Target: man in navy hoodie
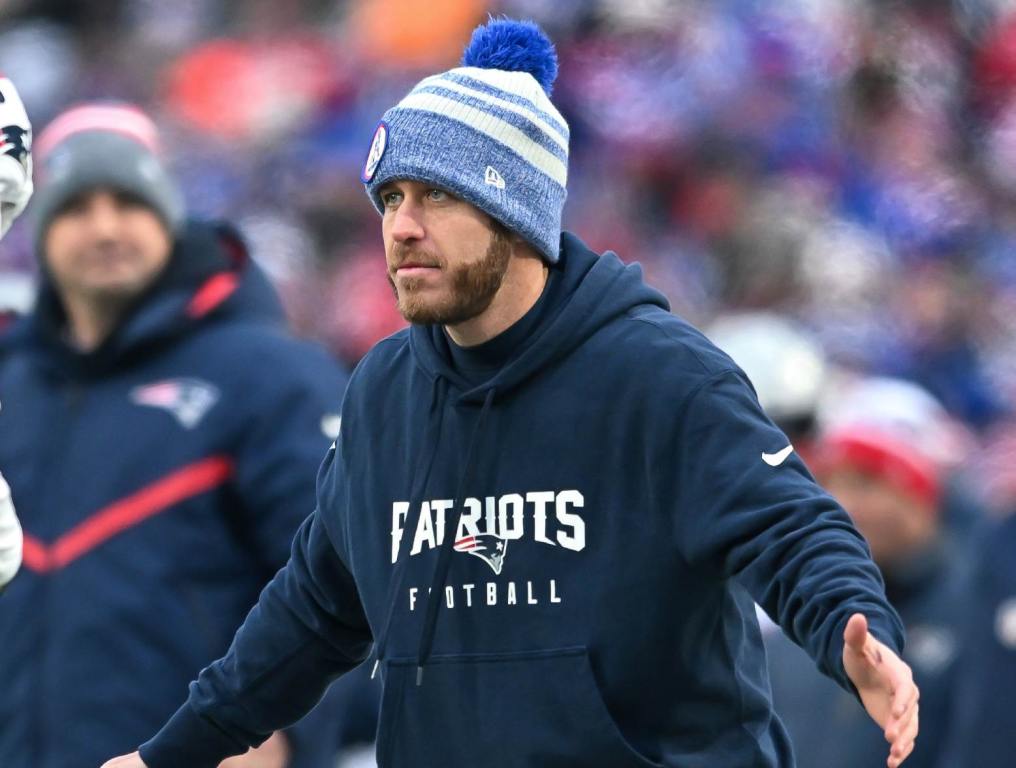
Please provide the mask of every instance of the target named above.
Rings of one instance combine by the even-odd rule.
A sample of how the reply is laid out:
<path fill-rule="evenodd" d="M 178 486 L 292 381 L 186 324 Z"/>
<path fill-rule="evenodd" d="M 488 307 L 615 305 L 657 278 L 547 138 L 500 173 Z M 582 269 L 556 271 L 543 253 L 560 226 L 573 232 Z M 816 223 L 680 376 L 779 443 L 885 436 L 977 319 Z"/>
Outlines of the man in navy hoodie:
<path fill-rule="evenodd" d="M 318 477 L 318 509 L 299 532 L 288 564 L 263 593 L 224 658 L 202 671 L 185 704 L 139 752 L 109 761 L 108 768 L 210 768 L 303 714 L 332 680 L 368 656 L 383 685 L 377 752 L 380 768 L 723 766 L 793 766 L 788 740 L 772 709 L 754 600 L 759 602 L 831 677 L 858 696 L 891 742 L 890 768 L 904 760 L 917 733 L 917 690 L 899 654 L 903 632 L 863 541 L 841 508 L 817 486 L 780 431 L 764 416 L 743 373 L 699 333 L 669 312 L 665 299 L 611 253 L 599 257 L 559 228 L 567 174 L 568 127 L 547 96 L 557 68 L 552 44 L 534 25 L 498 20 L 476 31 L 460 67 L 422 81 L 378 124 L 361 176 L 381 215 L 389 276 L 409 328 L 379 343 L 357 367 L 343 403 L 342 429 Z"/>
<path fill-rule="evenodd" d="M 0 464 L 10 484 L 24 527 L 24 565 L 0 600 L 0 764 L 7 768 L 81 768 L 133 747 L 172 714 L 194 670 L 219 656 L 262 587 L 285 562 L 297 527 L 314 509 L 314 476 L 333 435 L 325 434 L 344 393 L 345 375 L 323 352 L 286 334 L 280 304 L 231 229 L 184 221 L 180 195 L 158 156 L 156 129 L 145 114 L 126 106 L 91 104 L 71 110 L 56 118 L 36 142 L 37 190 L 34 208 L 42 281 L 35 311 L 5 337 L 0 354 Z M 257 756 L 238 758 L 236 765 L 331 767 L 337 728 L 324 711 L 269 740 Z"/>

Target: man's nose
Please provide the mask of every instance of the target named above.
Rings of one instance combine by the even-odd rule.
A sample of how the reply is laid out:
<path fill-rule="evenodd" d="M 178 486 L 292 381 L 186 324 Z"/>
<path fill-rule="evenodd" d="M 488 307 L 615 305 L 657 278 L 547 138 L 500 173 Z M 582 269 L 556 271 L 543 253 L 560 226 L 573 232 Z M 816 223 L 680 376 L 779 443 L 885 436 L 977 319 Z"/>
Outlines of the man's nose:
<path fill-rule="evenodd" d="M 425 234 L 422 219 L 422 207 L 409 200 L 404 200 L 394 212 L 391 227 L 391 235 L 394 241 L 402 243 L 409 241 L 422 239 Z"/>
<path fill-rule="evenodd" d="M 119 231 L 120 225 L 120 211 L 114 200 L 105 196 L 100 196 L 93 200 L 88 208 L 86 218 L 88 228 L 93 236 L 103 239 L 115 237 Z"/>

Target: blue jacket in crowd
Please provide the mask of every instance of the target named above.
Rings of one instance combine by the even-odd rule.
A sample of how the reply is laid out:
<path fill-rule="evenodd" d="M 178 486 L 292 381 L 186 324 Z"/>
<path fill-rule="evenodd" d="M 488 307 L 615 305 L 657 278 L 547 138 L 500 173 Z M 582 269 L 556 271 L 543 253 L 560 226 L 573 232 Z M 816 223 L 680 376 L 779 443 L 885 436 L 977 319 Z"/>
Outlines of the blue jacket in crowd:
<path fill-rule="evenodd" d="M 939 541 L 885 573 L 887 595 L 903 620 L 907 636 L 907 648 L 902 658 L 910 665 L 920 692 L 920 732 L 913 752 L 907 759 L 905 768 L 946 768 L 939 761 L 948 727 L 955 715 L 957 658 L 960 650 L 960 616 L 965 595 L 965 576 L 957 553 L 944 541 Z M 861 768 L 884 765 L 889 748 L 881 729 L 858 704 L 855 698 L 817 673 L 801 650 L 778 632 L 766 637 L 775 710 L 787 727 L 796 751 L 799 768 Z M 952 763 L 950 768 L 963 768 L 967 763 Z M 970 763 L 974 765 L 1003 765 L 1004 763 Z"/>
<path fill-rule="evenodd" d="M 1016 620 L 1016 514 L 1011 514 L 1003 520 L 987 523 L 975 539 L 974 564 L 968 596 L 963 614 L 963 647 L 957 670 L 957 685 L 954 694 L 956 714 L 949 731 L 939 768 L 973 768 L 983 766 L 1007 766 L 1016 763 Z"/>
<path fill-rule="evenodd" d="M 378 738 L 380 768 L 485 768 L 784 767 L 794 765 L 785 731 L 771 712 L 768 679 L 754 601 L 762 603 L 828 674 L 847 687 L 841 661 L 843 628 L 853 611 L 865 612 L 877 637 L 898 650 L 903 631 L 864 543 L 841 508 L 820 489 L 760 408 L 743 373 L 699 333 L 668 312 L 666 299 L 643 283 L 640 268 L 589 252 L 574 236 L 563 235 L 562 255 L 538 304 L 509 331 L 472 350 L 453 349 L 440 326 L 415 326 L 378 344 L 356 368 L 343 407 L 341 433 L 319 476 L 317 512 L 300 528 L 289 564 L 272 582 L 239 631 L 227 656 L 201 672 L 188 701 L 141 752 L 150 768 L 207 768 L 303 713 L 331 679 L 370 654 L 384 686 Z"/>
<path fill-rule="evenodd" d="M 5 768 L 94 768 L 110 757 L 133 750 L 173 713 L 196 670 L 221 655 L 265 583 L 286 561 L 295 531 L 314 508 L 314 476 L 331 442 L 346 376 L 322 350 L 287 336 L 279 303 L 263 274 L 248 260 L 239 239 L 224 227 L 192 224 L 179 239 L 166 272 L 99 350 L 77 354 L 64 340 L 64 315 L 51 285 L 43 284 L 35 312 L 9 333 L 0 356 L 0 465 L 11 487 L 25 533 L 24 567 L 0 599 L 0 764 Z M 323 768 L 334 751 L 338 726 L 324 712 L 291 730 L 297 767 Z"/>

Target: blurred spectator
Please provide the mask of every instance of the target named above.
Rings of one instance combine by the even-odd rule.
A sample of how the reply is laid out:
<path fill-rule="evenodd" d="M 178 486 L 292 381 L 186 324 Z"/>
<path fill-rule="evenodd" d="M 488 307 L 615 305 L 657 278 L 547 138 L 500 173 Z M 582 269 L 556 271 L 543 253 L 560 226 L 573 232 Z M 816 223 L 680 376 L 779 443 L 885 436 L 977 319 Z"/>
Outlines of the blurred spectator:
<path fill-rule="evenodd" d="M 840 413 L 824 430 L 814 452 L 814 468 L 821 483 L 840 501 L 869 543 L 873 557 L 884 575 L 887 595 L 905 623 L 908 638 L 903 658 L 911 665 L 921 692 L 921 735 L 907 765 L 919 768 L 938 765 L 943 735 L 952 715 L 962 587 L 962 565 L 945 531 L 942 516 L 942 493 L 948 425 L 936 420 L 937 411 L 927 405 L 931 397 L 912 384 L 877 380 L 862 383 L 838 402 Z M 780 634 L 767 636 L 774 707 L 789 731 L 800 768 L 853 768 L 883 763 L 881 731 L 857 715 L 852 697 L 803 665 L 800 651 Z"/>
<path fill-rule="evenodd" d="M 867 0 L 794 0 L 770 4 L 731 0 L 710 3 L 459 0 L 381 2 L 186 0 L 168 11 L 152 0 L 109 0 L 93 5 L 24 0 L 0 16 L 0 69 L 17 74 L 36 120 L 81 97 L 131 98 L 166 119 L 168 152 L 194 205 L 206 215 L 273 220 L 248 232 L 257 252 L 280 237 L 279 223 L 298 234 L 305 271 L 282 290 L 299 334 L 321 338 L 350 363 L 398 323 L 386 302 L 353 295 L 345 275 L 364 274 L 372 250 L 358 246 L 375 215 L 356 184 L 356 170 L 381 105 L 397 99 L 424 69 L 456 59 L 455 44 L 485 12 L 531 15 L 555 32 L 562 66 L 555 94 L 574 130 L 567 226 L 640 261 L 682 314 L 703 325 L 731 309 L 784 313 L 815 334 L 834 365 L 913 379 L 931 390 L 953 414 L 982 431 L 1008 416 L 1016 403 L 1012 308 L 1016 302 L 1016 222 L 1014 39 L 1016 16 L 1006 3 L 975 0 L 885 4 Z M 0 269 L 31 270 L 30 243 L 21 226 L 10 237 Z"/>
<path fill-rule="evenodd" d="M 8 335 L 0 362 L 0 458 L 24 521 L 24 568 L 6 592 L 0 614 L 0 672 L 6 684 L 0 702 L 0 763 L 6 768 L 55 768 L 97 765 L 116 753 L 134 748 L 170 715 L 195 670 L 225 652 L 235 629 L 272 575 L 287 561 L 293 533 L 314 507 L 316 470 L 334 435 L 346 375 L 321 350 L 286 337 L 278 299 L 230 227 L 185 220 L 182 199 L 159 158 L 157 129 L 145 114 L 128 106 L 88 104 L 59 115 L 36 141 L 37 192 L 33 204 L 42 279 L 35 310 Z M 256 752 L 229 762 L 229 767 L 332 768 L 338 738 L 335 706 L 330 702 L 284 733 L 277 733 Z M 95 702 L 119 702 L 116 714 Z"/>
<path fill-rule="evenodd" d="M 811 454 L 811 444 L 814 440 L 820 401 L 828 385 L 827 363 L 821 348 L 803 331 L 784 319 L 768 313 L 745 313 L 723 316 L 706 330 L 706 335 L 721 349 L 732 357 L 748 376 L 767 415 L 787 434 L 795 448 L 807 461 Z"/>
<path fill-rule="evenodd" d="M 822 430 L 833 431 L 842 425 L 866 424 L 891 435 L 898 435 L 907 443 L 918 447 L 931 461 L 939 481 L 939 508 L 943 532 L 966 559 L 970 538 L 986 514 L 983 484 L 977 475 L 969 471 L 976 446 L 974 434 L 947 411 L 940 402 L 927 391 L 907 381 L 885 378 L 857 378 L 842 370 L 824 393 L 818 419 Z"/>
<path fill-rule="evenodd" d="M 983 530 L 973 560 L 974 572 L 965 599 L 963 649 L 958 665 L 958 684 L 954 693 L 954 717 L 949 723 L 939 768 L 958 766 L 998 766 L 1010 764 L 1016 752 L 1016 731 L 1013 727 L 1013 715 L 1016 692 L 1016 551 L 1016 513 L 1000 521 L 994 521 Z"/>

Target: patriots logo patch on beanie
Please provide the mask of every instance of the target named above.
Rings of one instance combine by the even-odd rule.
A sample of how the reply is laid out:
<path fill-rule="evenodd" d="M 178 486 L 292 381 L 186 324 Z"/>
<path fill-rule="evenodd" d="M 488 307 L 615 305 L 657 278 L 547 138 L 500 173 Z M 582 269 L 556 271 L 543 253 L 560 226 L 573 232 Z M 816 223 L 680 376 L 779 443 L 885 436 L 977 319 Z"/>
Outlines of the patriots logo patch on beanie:
<path fill-rule="evenodd" d="M 384 155 L 387 145 L 388 133 L 389 129 L 387 123 L 383 120 L 379 122 L 375 132 L 368 153 L 361 176 L 362 183 L 369 183 L 373 178 Z"/>

